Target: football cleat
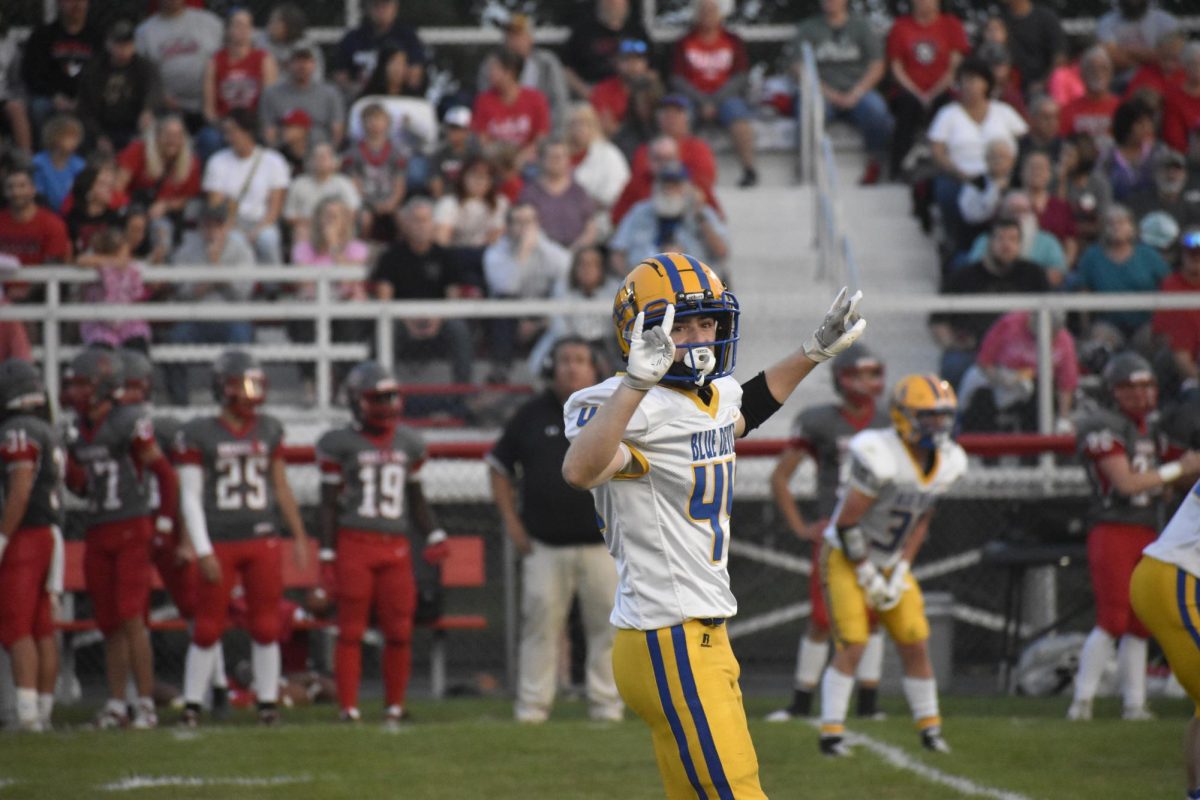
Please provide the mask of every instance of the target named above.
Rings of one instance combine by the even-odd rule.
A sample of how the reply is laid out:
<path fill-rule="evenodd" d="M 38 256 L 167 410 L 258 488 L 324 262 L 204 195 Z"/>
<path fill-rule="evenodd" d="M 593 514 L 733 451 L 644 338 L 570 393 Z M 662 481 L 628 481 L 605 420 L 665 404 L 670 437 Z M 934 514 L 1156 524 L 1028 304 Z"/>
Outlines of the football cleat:
<path fill-rule="evenodd" d="M 939 727 L 935 726 L 926 729 L 921 732 L 921 741 L 924 748 L 932 752 L 943 753 L 950 753 L 951 749 L 948 744 L 942 736 Z"/>
<path fill-rule="evenodd" d="M 1144 705 L 1139 707 L 1125 707 L 1122 712 L 1122 719 L 1126 721 L 1149 721 L 1157 718 L 1155 714 L 1147 707 Z"/>
<path fill-rule="evenodd" d="M 845 741 L 843 736 L 837 735 L 824 735 L 819 738 L 819 751 L 823 756 L 839 758 L 852 756 L 853 752 Z"/>
<path fill-rule="evenodd" d="M 184 709 L 179 720 L 180 727 L 194 729 L 200 727 L 200 709 L 197 707 L 189 706 Z"/>
<path fill-rule="evenodd" d="M 128 727 L 130 723 L 129 717 L 125 714 L 122 714 L 113 709 L 106 706 L 96 717 L 93 724 L 96 729 L 103 730 L 122 729 Z"/>
<path fill-rule="evenodd" d="M 339 714 L 339 721 L 346 723 L 359 723 L 361 720 L 361 713 L 359 709 L 354 707 L 342 709 Z"/>
<path fill-rule="evenodd" d="M 400 706 L 393 705 L 386 708 L 385 714 L 384 729 L 390 731 L 396 731 L 400 729 L 404 723 L 411 721 L 411 717 L 407 710 Z"/>
<path fill-rule="evenodd" d="M 155 707 L 152 702 L 146 704 L 140 701 L 136 704 L 135 713 L 131 723 L 131 728 L 142 730 L 148 730 L 157 728 L 158 724 L 158 720 Z"/>
<path fill-rule="evenodd" d="M 260 707 L 258 711 L 258 725 L 266 727 L 274 727 L 280 724 L 281 718 L 278 710 L 273 704 Z"/>
<path fill-rule="evenodd" d="M 1066 718 L 1071 721 L 1091 721 L 1093 716 L 1092 707 L 1092 702 L 1090 699 L 1082 700 L 1073 701 L 1067 712 Z"/>

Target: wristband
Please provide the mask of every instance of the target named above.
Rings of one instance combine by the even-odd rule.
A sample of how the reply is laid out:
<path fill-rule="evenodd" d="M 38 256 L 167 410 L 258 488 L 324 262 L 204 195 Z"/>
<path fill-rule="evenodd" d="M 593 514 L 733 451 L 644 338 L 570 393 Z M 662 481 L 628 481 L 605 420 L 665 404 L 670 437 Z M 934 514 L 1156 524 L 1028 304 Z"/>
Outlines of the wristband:
<path fill-rule="evenodd" d="M 427 546 L 431 546 L 439 544 L 447 540 L 448 536 L 444 529 L 438 528 L 431 532 L 426 538 L 425 545 Z"/>
<path fill-rule="evenodd" d="M 1183 472 L 1183 467 L 1178 461 L 1174 461 L 1161 465 L 1157 470 L 1157 474 L 1164 484 L 1173 482 L 1182 476 Z"/>

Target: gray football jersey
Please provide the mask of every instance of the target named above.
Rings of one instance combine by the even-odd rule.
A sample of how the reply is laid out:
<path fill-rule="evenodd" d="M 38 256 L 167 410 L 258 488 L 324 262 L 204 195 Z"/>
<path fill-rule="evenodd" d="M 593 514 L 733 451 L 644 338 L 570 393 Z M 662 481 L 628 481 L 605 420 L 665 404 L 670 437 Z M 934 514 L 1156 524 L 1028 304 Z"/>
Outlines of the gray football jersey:
<path fill-rule="evenodd" d="M 317 458 L 323 483 L 340 485 L 337 523 L 339 527 L 402 535 L 411 531 L 411 521 L 405 495 L 405 487 L 426 457 L 423 439 L 414 431 L 398 426 L 391 435 L 372 437 L 352 426 L 331 430 L 321 436 L 316 445 Z"/>
<path fill-rule="evenodd" d="M 1077 451 L 1087 471 L 1094 495 L 1099 502 L 1092 508 L 1092 522 L 1111 522 L 1145 526 L 1159 529 L 1164 522 L 1162 488 L 1127 496 L 1119 494 L 1098 469 L 1098 462 L 1109 456 L 1124 453 L 1128 458 L 1132 471 L 1149 472 L 1160 466 L 1167 447 L 1165 436 L 1160 432 L 1158 414 L 1149 415 L 1143 428 L 1123 414 L 1110 410 L 1100 410 L 1084 419 L 1077 429 Z"/>
<path fill-rule="evenodd" d="M 218 416 L 198 417 L 185 424 L 177 437 L 175 459 L 177 464 L 201 466 L 204 474 L 204 507 L 210 540 L 215 541 L 235 541 L 276 534 L 278 530 L 278 504 L 270 473 L 271 462 L 282 444 L 283 430 L 281 423 L 273 417 L 261 414 L 243 430 L 233 430 Z"/>
<path fill-rule="evenodd" d="M 65 457 L 57 432 L 42 419 L 27 414 L 7 419 L 0 427 L 0 463 L 6 476 L 9 468 L 18 463 L 33 463 L 35 472 L 34 484 L 23 516 L 18 523 L 18 529 L 62 524 L 62 491 L 65 468 Z M 5 489 L 7 481 L 0 475 L 0 508 L 6 505 Z"/>
<path fill-rule="evenodd" d="M 153 423 L 143 405 L 117 405 L 95 430 L 89 431 L 83 426 L 69 448 L 71 458 L 85 470 L 87 478 L 88 524 L 93 525 L 146 516 L 150 513 L 150 495 L 142 470 L 135 461 L 134 454 L 136 450 L 156 444 Z"/>
<path fill-rule="evenodd" d="M 819 518 L 828 518 L 836 507 L 838 487 L 847 476 L 847 450 L 850 439 L 861 430 L 887 427 L 891 424 L 886 408 L 877 407 L 873 416 L 866 420 L 853 422 L 844 414 L 839 404 L 826 404 L 806 409 L 795 417 L 790 442 L 792 447 L 807 451 L 815 461 L 817 472 L 817 513 Z"/>

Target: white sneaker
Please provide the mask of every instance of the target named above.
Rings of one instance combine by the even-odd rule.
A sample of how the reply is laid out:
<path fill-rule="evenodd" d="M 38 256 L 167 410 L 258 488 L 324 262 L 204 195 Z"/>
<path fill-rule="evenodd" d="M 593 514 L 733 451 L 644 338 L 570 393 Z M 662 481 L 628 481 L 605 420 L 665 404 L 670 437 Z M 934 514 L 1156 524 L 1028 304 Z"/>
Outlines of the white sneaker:
<path fill-rule="evenodd" d="M 385 731 L 396 732 L 401 730 L 410 718 L 409 713 L 401 706 L 394 705 L 386 707 L 384 726 Z"/>
<path fill-rule="evenodd" d="M 339 716 L 339 721 L 346 723 L 357 723 L 361 721 L 361 713 L 359 709 L 355 707 L 341 709 Z"/>
<path fill-rule="evenodd" d="M 1157 718 L 1155 714 L 1144 705 L 1140 707 L 1127 707 L 1122 710 L 1122 719 L 1128 721 L 1149 721 Z"/>
<path fill-rule="evenodd" d="M 118 729 L 128 727 L 130 723 L 128 716 L 120 713 L 111 708 L 105 707 L 97 715 L 93 723 L 94 727 L 101 730 Z"/>
<path fill-rule="evenodd" d="M 135 709 L 135 714 L 131 724 L 132 728 L 140 730 L 148 730 L 157 728 L 158 720 L 156 710 L 152 704 L 146 704 L 138 703 Z"/>
<path fill-rule="evenodd" d="M 1088 699 L 1081 699 L 1073 701 L 1067 712 L 1067 719 L 1073 721 L 1091 721 L 1093 717 L 1092 708 L 1092 700 Z"/>

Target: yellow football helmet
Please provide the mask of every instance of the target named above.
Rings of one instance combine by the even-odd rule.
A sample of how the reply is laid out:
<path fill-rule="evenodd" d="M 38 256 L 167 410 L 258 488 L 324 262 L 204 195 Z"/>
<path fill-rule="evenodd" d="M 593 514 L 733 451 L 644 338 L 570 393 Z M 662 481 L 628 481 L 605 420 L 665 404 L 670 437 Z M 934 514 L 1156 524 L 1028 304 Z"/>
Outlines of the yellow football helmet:
<path fill-rule="evenodd" d="M 629 273 L 614 299 L 613 322 L 622 357 L 628 358 L 633 324 L 640 312 L 645 312 L 644 329 L 648 329 L 661 322 L 668 305 L 674 305 L 676 320 L 689 316 L 713 316 L 717 322 L 716 341 L 676 346 L 687 351 L 682 361 L 675 363 L 662 381 L 683 385 L 702 385 L 733 372 L 736 362 L 739 310 L 738 301 L 711 268 L 689 255 L 678 253 L 663 253 L 646 258 Z"/>
<path fill-rule="evenodd" d="M 950 384 L 936 375 L 928 374 L 913 374 L 903 377 L 893 388 L 890 409 L 893 426 L 902 439 L 912 445 L 928 448 L 936 447 L 948 439 L 953 429 L 957 407 L 956 394 Z"/>

